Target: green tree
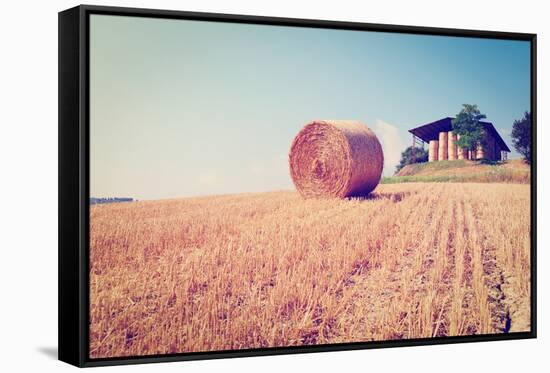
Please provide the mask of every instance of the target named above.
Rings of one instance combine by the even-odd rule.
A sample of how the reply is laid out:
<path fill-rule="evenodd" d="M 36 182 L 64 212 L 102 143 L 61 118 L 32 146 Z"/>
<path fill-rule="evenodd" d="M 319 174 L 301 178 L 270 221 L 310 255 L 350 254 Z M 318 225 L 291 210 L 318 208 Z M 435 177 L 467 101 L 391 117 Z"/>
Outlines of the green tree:
<path fill-rule="evenodd" d="M 401 157 L 400 162 L 396 167 L 396 172 L 398 172 L 405 166 L 409 164 L 428 162 L 428 152 L 422 148 L 414 147 L 414 152 L 413 151 L 413 147 L 409 146 L 401 153 Z M 414 157 L 413 156 L 414 153 Z"/>
<path fill-rule="evenodd" d="M 479 122 L 487 117 L 479 111 L 477 105 L 463 104 L 463 108 L 452 121 L 453 133 L 459 135 L 460 139 L 456 143 L 459 147 L 474 151 L 476 150 L 478 145 L 483 145 L 485 136 L 484 130 L 484 126 Z"/>
<path fill-rule="evenodd" d="M 523 118 L 514 121 L 513 125 L 512 134 L 511 134 L 513 145 L 517 152 L 523 155 L 526 161 L 529 163 L 531 162 L 531 113 L 526 111 Z"/>

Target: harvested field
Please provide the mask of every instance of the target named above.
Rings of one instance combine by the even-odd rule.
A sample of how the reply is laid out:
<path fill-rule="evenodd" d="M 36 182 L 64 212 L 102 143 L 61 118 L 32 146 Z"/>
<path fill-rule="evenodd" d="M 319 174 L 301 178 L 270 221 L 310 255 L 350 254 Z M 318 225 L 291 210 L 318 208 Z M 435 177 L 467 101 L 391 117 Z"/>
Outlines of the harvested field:
<path fill-rule="evenodd" d="M 381 184 L 367 199 L 303 199 L 294 191 L 96 205 L 91 207 L 90 263 L 90 356 L 94 358 L 284 346 L 526 331 L 530 330 L 530 232 L 529 185 L 516 184 L 434 183 Z"/>

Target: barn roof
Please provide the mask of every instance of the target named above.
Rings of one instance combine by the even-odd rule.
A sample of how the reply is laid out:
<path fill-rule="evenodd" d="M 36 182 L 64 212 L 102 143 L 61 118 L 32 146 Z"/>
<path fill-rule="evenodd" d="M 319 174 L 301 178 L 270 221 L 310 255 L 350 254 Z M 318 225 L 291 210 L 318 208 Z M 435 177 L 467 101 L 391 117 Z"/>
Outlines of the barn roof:
<path fill-rule="evenodd" d="M 439 132 L 452 130 L 452 117 L 448 117 L 411 129 L 408 131 L 425 142 L 429 142 L 431 140 L 438 140 Z M 505 151 L 510 152 L 510 150 L 492 123 L 488 122 L 479 122 L 484 126 L 485 130 L 491 133 L 498 143 L 500 148 Z"/>

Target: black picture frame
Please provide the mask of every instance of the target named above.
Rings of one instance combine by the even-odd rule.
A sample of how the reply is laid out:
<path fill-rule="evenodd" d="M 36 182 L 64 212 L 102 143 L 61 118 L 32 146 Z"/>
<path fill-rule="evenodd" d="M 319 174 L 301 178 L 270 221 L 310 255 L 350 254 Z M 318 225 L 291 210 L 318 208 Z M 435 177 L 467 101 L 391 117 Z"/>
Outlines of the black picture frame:
<path fill-rule="evenodd" d="M 537 181 L 536 132 L 537 115 L 536 98 L 536 34 L 376 24 L 319 20 L 283 18 L 147 9 L 81 5 L 59 13 L 59 68 L 58 72 L 59 86 L 59 190 L 58 303 L 59 307 L 58 324 L 59 360 L 81 367 L 239 357 L 378 348 L 535 338 L 537 329 L 536 304 L 536 221 Z M 531 332 L 398 340 L 292 347 L 189 353 L 149 356 L 92 359 L 88 357 L 88 290 L 89 189 L 89 55 L 89 17 L 94 14 L 147 17 L 174 19 L 320 28 L 466 37 L 516 40 L 529 41 L 531 48 L 531 103 L 532 123 L 531 204 Z"/>

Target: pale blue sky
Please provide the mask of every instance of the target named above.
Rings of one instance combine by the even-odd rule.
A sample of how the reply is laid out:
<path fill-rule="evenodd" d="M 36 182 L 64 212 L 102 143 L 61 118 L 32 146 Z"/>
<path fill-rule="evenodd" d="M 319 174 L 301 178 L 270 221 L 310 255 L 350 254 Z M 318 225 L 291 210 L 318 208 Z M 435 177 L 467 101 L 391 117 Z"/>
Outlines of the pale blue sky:
<path fill-rule="evenodd" d="M 463 103 L 477 103 L 512 149 L 509 135 L 514 119 L 520 118 L 530 106 L 530 58 L 528 42 L 287 27 L 96 15 L 92 15 L 90 29 L 90 148 L 91 195 L 95 197 L 129 197 L 149 199 L 293 189 L 288 169 L 288 151 L 293 138 L 303 125 L 314 119 L 354 119 L 362 121 L 374 129 L 382 143 L 386 160 L 384 175 L 392 174 L 402 150 L 411 143 L 408 129 L 457 113 Z"/>

